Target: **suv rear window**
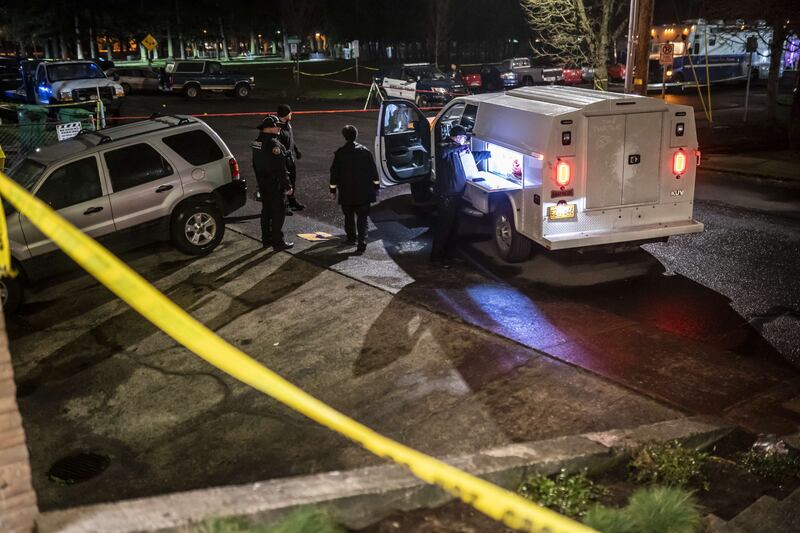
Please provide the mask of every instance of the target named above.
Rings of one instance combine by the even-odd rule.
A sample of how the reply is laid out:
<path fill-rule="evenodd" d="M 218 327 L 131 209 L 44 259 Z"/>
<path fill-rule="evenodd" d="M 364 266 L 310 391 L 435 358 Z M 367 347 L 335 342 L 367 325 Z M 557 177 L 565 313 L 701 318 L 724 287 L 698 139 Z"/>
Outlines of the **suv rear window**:
<path fill-rule="evenodd" d="M 204 131 L 200 129 L 194 130 L 164 137 L 162 141 L 191 165 L 197 166 L 206 164 L 223 158 L 223 152 L 214 140 Z"/>
<path fill-rule="evenodd" d="M 182 62 L 177 64 L 174 68 L 174 72 L 179 73 L 203 73 L 203 62 Z"/>
<path fill-rule="evenodd" d="M 172 174 L 173 170 L 170 164 L 150 145 L 142 143 L 110 151 L 104 154 L 114 192 L 118 192 L 150 182 Z"/>

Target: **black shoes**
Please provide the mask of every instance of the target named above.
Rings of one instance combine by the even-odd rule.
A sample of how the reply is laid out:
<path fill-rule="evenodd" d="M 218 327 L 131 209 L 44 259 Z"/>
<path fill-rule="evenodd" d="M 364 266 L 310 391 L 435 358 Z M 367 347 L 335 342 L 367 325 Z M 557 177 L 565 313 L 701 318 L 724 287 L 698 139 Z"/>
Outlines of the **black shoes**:
<path fill-rule="evenodd" d="M 294 211 L 302 211 L 306 206 L 300 203 L 294 198 L 290 198 L 288 201 L 288 208 Z"/>
<path fill-rule="evenodd" d="M 362 253 L 366 251 L 367 245 L 366 243 L 359 243 L 357 247 L 357 251 L 358 253 Z"/>
<path fill-rule="evenodd" d="M 283 242 L 276 243 L 272 245 L 273 249 L 276 251 L 291 249 L 294 245 L 294 243 L 292 242 L 287 242 L 283 241 Z"/>
<path fill-rule="evenodd" d="M 293 216 L 293 212 L 287 205 L 285 212 L 285 216 Z"/>

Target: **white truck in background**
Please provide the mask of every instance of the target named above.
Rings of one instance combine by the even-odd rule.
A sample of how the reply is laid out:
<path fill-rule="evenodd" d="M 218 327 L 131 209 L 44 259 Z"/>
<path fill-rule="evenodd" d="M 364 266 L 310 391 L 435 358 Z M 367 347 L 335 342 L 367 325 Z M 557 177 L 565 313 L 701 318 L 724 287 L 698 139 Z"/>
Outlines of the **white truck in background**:
<path fill-rule="evenodd" d="M 492 157 L 468 172 L 465 196 L 470 212 L 493 217 L 495 248 L 502 259 L 515 263 L 529 258 L 534 245 L 553 250 L 625 243 L 640 243 L 664 240 L 670 236 L 703 231 L 703 224 L 693 219 L 695 171 L 700 160 L 692 108 L 656 99 L 569 87 L 524 87 L 503 93 L 473 95 L 454 99 L 430 122 L 410 101 L 388 100 L 382 102 L 375 145 L 376 161 L 383 186 L 434 181 L 437 144 L 447 138 L 451 127 L 459 123 L 469 131 L 472 149 L 492 151 Z"/>

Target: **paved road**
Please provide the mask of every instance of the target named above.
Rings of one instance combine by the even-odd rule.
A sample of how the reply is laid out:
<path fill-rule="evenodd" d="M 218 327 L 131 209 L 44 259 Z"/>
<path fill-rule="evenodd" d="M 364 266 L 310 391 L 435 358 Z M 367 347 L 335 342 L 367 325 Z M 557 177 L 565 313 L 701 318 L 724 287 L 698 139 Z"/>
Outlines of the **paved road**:
<path fill-rule="evenodd" d="M 719 173 L 700 174 L 695 216 L 707 225 L 704 234 L 680 237 L 624 255 L 587 257 L 572 252 L 542 253 L 522 265 L 507 265 L 495 260 L 484 229 L 475 224 L 460 240 L 461 262 L 446 270 L 428 264 L 430 215 L 413 211 L 405 188 L 385 190 L 373 212 L 368 252 L 361 257 L 340 242 L 311 243 L 297 239 L 293 253 L 265 254 L 258 249 L 257 204 L 250 202 L 231 221 L 224 246 L 207 259 L 189 260 L 164 246 L 146 247 L 125 259 L 208 325 L 291 379 L 379 429 L 434 454 L 494 444 L 646 422 L 695 413 L 719 414 L 756 431 L 796 432 L 800 414 L 780 406 L 800 393 L 799 373 L 787 361 L 800 363 L 800 286 L 797 282 L 800 245 L 799 196 L 795 191 L 733 180 Z M 372 458 L 213 371 L 175 347 L 85 277 L 66 276 L 47 283 L 9 325 L 39 495 L 45 507 L 131 496 L 367 464 Z M 309 207 L 287 220 L 287 234 L 322 230 L 341 236 L 342 216 L 327 194 L 327 170 L 343 124 L 354 123 L 369 146 L 374 136 L 375 114 L 344 113 L 296 117 L 295 128 L 301 151 L 298 197 Z M 114 456 L 113 471 L 72 493 L 47 482 L 44 473 L 55 458 L 76 448 L 99 449 Z M 248 148 L 258 117 L 207 118 L 231 147 L 253 187 Z M 195 106 L 179 99 L 139 98 L 139 110 L 189 111 Z M 207 99 L 200 103 L 217 111 L 237 109 L 236 101 Z M 250 101 L 246 109 L 272 111 L 275 103 Z M 321 454 L 299 443 L 314 442 L 327 451 Z"/>

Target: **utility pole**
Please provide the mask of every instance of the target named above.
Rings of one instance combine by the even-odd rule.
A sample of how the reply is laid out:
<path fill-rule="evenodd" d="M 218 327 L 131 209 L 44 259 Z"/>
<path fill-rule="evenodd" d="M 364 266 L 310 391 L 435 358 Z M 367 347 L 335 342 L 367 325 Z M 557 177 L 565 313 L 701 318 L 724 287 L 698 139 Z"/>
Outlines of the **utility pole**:
<path fill-rule="evenodd" d="M 630 4 L 628 30 L 626 52 L 625 72 L 624 85 L 624 92 L 628 94 L 633 92 L 633 72 L 635 60 L 637 37 L 637 25 L 634 21 L 638 20 L 638 0 L 630 0 Z M 615 47 L 615 62 L 616 60 L 616 45 Z"/>
<path fill-rule="evenodd" d="M 652 25 L 654 6 L 654 0 L 638 0 L 636 24 L 638 39 L 636 44 L 635 61 L 635 75 L 633 81 L 633 92 L 641 95 L 646 96 L 647 92 L 647 87 L 650 47 L 650 33 Z"/>

